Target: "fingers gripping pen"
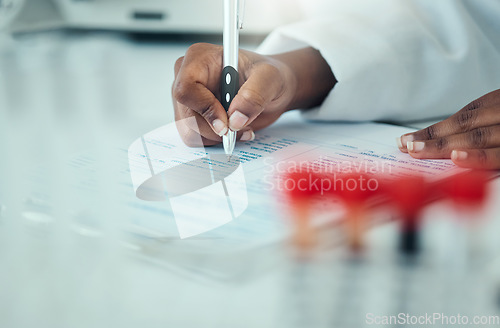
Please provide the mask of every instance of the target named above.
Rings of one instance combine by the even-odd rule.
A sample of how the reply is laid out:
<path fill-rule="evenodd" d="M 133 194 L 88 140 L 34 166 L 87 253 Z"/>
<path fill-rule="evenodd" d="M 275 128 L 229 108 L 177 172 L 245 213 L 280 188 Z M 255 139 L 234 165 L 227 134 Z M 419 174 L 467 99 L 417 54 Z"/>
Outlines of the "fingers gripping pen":
<path fill-rule="evenodd" d="M 223 42 L 223 67 L 221 78 L 221 101 L 223 106 L 227 112 L 233 99 L 236 95 L 239 89 L 238 60 L 239 38 L 239 31 L 242 27 L 243 15 L 242 9 L 244 4 L 242 0 L 224 0 L 224 19 Z M 223 144 L 226 155 L 232 155 L 236 141 L 236 132 L 229 129 L 226 135 L 223 136 Z"/>

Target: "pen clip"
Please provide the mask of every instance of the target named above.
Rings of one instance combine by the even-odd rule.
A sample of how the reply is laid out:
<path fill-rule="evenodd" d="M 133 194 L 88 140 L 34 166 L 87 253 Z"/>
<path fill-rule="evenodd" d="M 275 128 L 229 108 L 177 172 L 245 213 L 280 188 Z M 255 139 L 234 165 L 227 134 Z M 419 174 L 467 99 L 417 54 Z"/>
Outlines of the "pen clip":
<path fill-rule="evenodd" d="M 245 12 L 245 0 L 238 0 L 238 29 L 243 29 L 244 16 Z"/>

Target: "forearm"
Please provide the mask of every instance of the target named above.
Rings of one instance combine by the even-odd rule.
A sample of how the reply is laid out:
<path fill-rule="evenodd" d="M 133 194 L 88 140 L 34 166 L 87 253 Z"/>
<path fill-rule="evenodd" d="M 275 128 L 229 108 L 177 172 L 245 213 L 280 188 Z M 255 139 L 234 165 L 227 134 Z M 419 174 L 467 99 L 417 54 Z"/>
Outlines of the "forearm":
<path fill-rule="evenodd" d="M 287 109 L 306 109 L 321 105 L 321 104 L 337 82 L 335 77 L 330 67 L 318 50 L 309 47 L 286 53 L 270 56 L 273 58 L 280 61 L 289 67 L 294 76 L 293 77 L 296 91 L 293 98 Z"/>

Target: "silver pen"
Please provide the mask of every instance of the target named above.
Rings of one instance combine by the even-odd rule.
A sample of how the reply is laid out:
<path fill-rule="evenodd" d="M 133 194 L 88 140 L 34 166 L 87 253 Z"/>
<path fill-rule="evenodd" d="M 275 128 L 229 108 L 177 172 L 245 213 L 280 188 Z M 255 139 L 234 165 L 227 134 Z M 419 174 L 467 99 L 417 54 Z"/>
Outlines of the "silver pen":
<path fill-rule="evenodd" d="M 227 112 L 232 101 L 239 89 L 238 59 L 239 43 L 239 29 L 242 29 L 243 17 L 242 12 L 243 0 L 224 0 L 224 18 L 223 41 L 223 68 L 221 78 L 221 101 L 223 106 Z M 223 136 L 223 147 L 227 155 L 232 155 L 236 142 L 236 132 L 229 129 L 226 135 Z"/>

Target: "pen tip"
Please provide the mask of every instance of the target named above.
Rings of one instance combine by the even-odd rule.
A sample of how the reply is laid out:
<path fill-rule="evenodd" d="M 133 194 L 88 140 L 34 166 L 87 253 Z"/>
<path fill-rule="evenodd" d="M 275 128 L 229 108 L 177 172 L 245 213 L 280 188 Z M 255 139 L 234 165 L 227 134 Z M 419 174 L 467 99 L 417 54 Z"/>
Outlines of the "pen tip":
<path fill-rule="evenodd" d="M 231 156 L 232 156 L 235 146 L 236 140 L 236 133 L 230 130 L 229 130 L 227 135 L 223 136 L 223 147 L 226 155 L 228 155 L 228 161 L 229 161 Z"/>

